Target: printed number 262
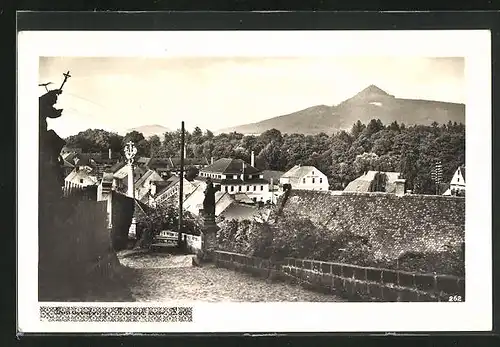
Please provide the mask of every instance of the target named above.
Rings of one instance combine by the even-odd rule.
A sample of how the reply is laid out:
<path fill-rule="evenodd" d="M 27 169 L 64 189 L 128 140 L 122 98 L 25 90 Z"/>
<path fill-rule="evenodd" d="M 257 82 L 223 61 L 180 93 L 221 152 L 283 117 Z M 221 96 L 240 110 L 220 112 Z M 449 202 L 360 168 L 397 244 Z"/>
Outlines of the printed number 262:
<path fill-rule="evenodd" d="M 460 302 L 462 301 L 462 297 L 458 295 L 452 295 L 454 296 L 449 296 L 449 302 Z"/>

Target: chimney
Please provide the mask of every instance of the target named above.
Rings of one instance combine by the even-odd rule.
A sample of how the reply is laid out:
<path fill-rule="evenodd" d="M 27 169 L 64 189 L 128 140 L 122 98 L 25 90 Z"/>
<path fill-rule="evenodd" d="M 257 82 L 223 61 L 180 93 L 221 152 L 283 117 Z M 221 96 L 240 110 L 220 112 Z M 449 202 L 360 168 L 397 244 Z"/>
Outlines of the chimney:
<path fill-rule="evenodd" d="M 394 181 L 395 183 L 395 194 L 399 196 L 401 196 L 405 194 L 405 179 L 398 179 Z"/>
<path fill-rule="evenodd" d="M 255 167 L 255 160 L 254 151 L 252 151 L 251 154 L 251 166 L 254 167 Z"/>
<path fill-rule="evenodd" d="M 212 165 L 214 163 L 214 159 L 212 155 L 210 163 Z"/>
<path fill-rule="evenodd" d="M 110 161 L 112 158 L 112 152 L 111 148 L 109 148 L 108 154 L 109 156 Z"/>
<path fill-rule="evenodd" d="M 244 181 L 245 169 L 245 163 L 246 162 L 242 161 L 242 169 L 241 180 Z"/>

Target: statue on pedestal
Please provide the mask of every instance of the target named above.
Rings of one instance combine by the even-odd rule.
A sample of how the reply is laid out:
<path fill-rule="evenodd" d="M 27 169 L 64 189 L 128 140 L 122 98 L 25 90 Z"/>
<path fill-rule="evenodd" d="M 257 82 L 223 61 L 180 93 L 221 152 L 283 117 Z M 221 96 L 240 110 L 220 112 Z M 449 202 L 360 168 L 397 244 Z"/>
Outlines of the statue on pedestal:
<path fill-rule="evenodd" d="M 199 211 L 203 213 L 203 225 L 201 239 L 202 237 L 202 247 L 201 251 L 193 260 L 193 265 L 200 265 L 204 262 L 208 262 L 212 260 L 212 253 L 217 248 L 216 241 L 217 226 L 215 223 L 215 194 L 219 189 L 214 186 L 210 178 L 207 181 L 207 186 L 205 192 L 205 197 L 203 203 L 203 210 Z"/>
<path fill-rule="evenodd" d="M 205 216 L 215 217 L 215 194 L 218 189 L 214 187 L 214 186 L 210 178 L 208 178 L 207 181 L 207 186 L 205 192 L 205 197 L 203 203 L 203 208 Z"/>
<path fill-rule="evenodd" d="M 45 193 L 54 194 L 58 195 L 62 193 L 62 187 L 64 183 L 63 171 L 62 166 L 63 162 L 60 153 L 66 142 L 61 138 L 52 130 L 47 130 L 47 118 L 56 119 L 62 115 L 62 109 L 57 109 L 53 106 L 57 103 L 58 97 L 62 92 L 62 88 L 70 76 L 68 72 L 64 74 L 64 81 L 59 89 L 50 90 L 39 98 L 39 149 L 40 181 L 45 189 Z"/>

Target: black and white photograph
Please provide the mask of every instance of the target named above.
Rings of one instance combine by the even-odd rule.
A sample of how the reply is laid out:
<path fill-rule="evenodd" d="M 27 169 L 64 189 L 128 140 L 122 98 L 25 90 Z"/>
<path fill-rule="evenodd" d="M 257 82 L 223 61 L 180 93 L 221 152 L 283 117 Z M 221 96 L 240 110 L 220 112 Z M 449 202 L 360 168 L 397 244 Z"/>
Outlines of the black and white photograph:
<path fill-rule="evenodd" d="M 416 51 L 411 54 L 357 52 L 304 54 L 260 50 L 258 54 L 151 54 L 44 54 L 36 57 L 36 76 L 26 80 L 32 98 L 35 90 L 39 101 L 23 98 L 38 110 L 37 151 L 29 153 L 35 164 L 29 177 L 38 190 L 38 212 L 36 249 L 35 292 L 41 322 L 168 322 L 188 324 L 196 321 L 197 305 L 267 305 L 320 304 L 335 312 L 336 307 L 352 303 L 402 305 L 434 302 L 433 310 L 455 310 L 475 300 L 475 293 L 469 271 L 469 252 L 482 253 L 468 226 L 481 216 L 466 218 L 466 210 L 474 204 L 483 183 L 468 183 L 482 173 L 477 146 L 471 153 L 470 121 L 490 122 L 490 114 L 472 114 L 470 68 L 466 53 Z M 27 114 L 35 125 L 36 115 Z"/>

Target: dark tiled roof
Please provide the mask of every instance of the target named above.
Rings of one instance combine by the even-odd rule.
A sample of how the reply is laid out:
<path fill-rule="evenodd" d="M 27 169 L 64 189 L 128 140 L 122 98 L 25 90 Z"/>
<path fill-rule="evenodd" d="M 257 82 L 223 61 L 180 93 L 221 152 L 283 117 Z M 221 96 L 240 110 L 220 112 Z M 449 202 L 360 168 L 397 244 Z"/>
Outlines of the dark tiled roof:
<path fill-rule="evenodd" d="M 277 184 L 279 183 L 279 179 L 284 175 L 284 172 L 280 171 L 269 170 L 265 170 L 260 173 L 262 174 L 264 179 L 268 181 L 270 181 L 271 178 L 273 178 L 273 183 Z"/>
<path fill-rule="evenodd" d="M 176 184 L 180 180 L 178 176 L 173 176 L 171 177 L 165 181 L 165 183 L 159 191 L 158 189 L 156 196 L 158 196 L 162 194 L 166 191 L 172 186 Z"/>
<path fill-rule="evenodd" d="M 139 157 L 136 161 L 137 163 L 142 164 L 146 164 L 150 159 L 151 158 L 145 157 Z"/>
<path fill-rule="evenodd" d="M 165 168 L 169 168 L 172 166 L 169 158 L 150 158 L 145 164 L 148 168 L 153 169 Z"/>
<path fill-rule="evenodd" d="M 207 172 L 213 173 L 232 174 L 241 174 L 243 171 L 243 163 L 245 166 L 245 174 L 252 174 L 260 172 L 259 170 L 240 159 L 225 158 L 221 158 L 210 165 L 201 170 Z"/>
<path fill-rule="evenodd" d="M 235 202 L 233 202 L 219 215 L 229 219 L 240 219 L 238 220 L 247 219 L 251 219 L 259 213 L 258 207 Z"/>
<path fill-rule="evenodd" d="M 147 178 L 153 174 L 154 172 L 153 170 L 149 170 L 145 172 L 135 183 L 137 186 L 141 186 Z"/>
<path fill-rule="evenodd" d="M 185 166 L 194 165 L 208 165 L 209 163 L 207 159 L 205 158 L 184 158 L 184 164 Z M 170 158 L 171 162 L 171 166 L 172 164 L 175 168 L 176 167 L 180 166 L 180 157 L 172 157 L 174 158 Z"/>
<path fill-rule="evenodd" d="M 112 166 L 111 167 L 109 171 L 113 173 L 114 173 L 122 168 L 126 165 L 125 162 L 119 162 L 117 163 Z"/>
<path fill-rule="evenodd" d="M 210 178 L 210 180 L 214 183 L 228 185 L 241 185 L 246 184 L 250 185 L 255 184 L 267 184 L 270 182 L 264 179 L 256 178 L 242 180 L 238 178 L 239 179 L 222 179 Z M 208 179 L 207 177 L 197 176 L 195 179 L 199 181 L 205 181 L 205 183 Z"/>

